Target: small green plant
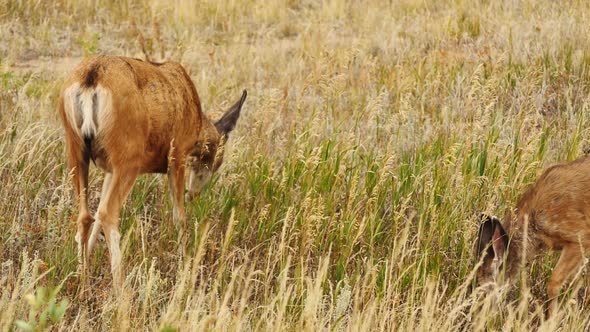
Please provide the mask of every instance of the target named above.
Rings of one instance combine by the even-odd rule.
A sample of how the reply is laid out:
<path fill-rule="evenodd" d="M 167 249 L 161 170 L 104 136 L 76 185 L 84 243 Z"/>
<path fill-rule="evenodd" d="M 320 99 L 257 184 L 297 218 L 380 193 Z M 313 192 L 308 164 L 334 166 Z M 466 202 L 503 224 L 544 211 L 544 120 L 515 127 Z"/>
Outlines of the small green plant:
<path fill-rule="evenodd" d="M 167 325 L 163 327 L 160 330 L 160 332 L 175 332 L 179 330 L 171 326 Z"/>
<path fill-rule="evenodd" d="M 68 302 L 65 298 L 58 302 L 57 301 L 57 295 L 60 291 L 60 287 L 50 290 L 49 290 L 44 287 L 39 287 L 35 294 L 32 293 L 25 296 L 25 298 L 29 304 L 30 308 L 28 321 L 18 320 L 16 322 L 16 326 L 23 331 L 38 331 L 45 330 L 59 323 L 64 316 L 68 306 Z"/>
<path fill-rule="evenodd" d="M 84 56 L 88 56 L 96 54 L 98 47 L 99 36 L 98 33 L 94 32 L 92 33 L 91 33 L 85 37 L 81 37 L 76 40 L 76 41 L 80 46 L 83 50 Z"/>
<path fill-rule="evenodd" d="M 14 77 L 14 73 L 11 71 L 8 71 L 4 72 L 0 72 L 0 86 L 5 90 L 9 88 Z"/>

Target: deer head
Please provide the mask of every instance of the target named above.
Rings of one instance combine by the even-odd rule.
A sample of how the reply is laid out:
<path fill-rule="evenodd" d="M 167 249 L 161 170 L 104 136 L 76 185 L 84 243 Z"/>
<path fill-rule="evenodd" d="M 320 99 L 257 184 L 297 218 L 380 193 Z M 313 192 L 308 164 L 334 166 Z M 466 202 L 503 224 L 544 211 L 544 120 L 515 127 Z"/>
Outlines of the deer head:
<path fill-rule="evenodd" d="M 240 112 L 247 96 L 247 91 L 244 90 L 239 100 L 234 104 L 230 108 L 215 124 L 204 118 L 201 138 L 195 145 L 189 159 L 189 176 L 187 188 L 189 194 L 189 198 L 192 198 L 201 191 L 204 186 L 208 183 L 212 176 L 222 164 L 225 144 L 229 134 L 234 129 L 240 114 Z"/>

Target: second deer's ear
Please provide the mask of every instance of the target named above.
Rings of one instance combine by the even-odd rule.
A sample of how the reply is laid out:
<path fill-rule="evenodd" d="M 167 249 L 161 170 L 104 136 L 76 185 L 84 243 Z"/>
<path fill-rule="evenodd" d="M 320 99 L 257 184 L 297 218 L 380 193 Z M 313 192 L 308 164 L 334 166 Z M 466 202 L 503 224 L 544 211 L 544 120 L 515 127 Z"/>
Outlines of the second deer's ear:
<path fill-rule="evenodd" d="M 502 260 L 507 249 L 508 245 L 508 236 L 501 223 L 499 219 L 492 217 L 494 222 L 494 232 L 492 236 L 492 247 L 495 255 L 495 259 Z"/>
<path fill-rule="evenodd" d="M 493 248 L 489 245 L 492 240 L 492 236 L 494 231 L 494 227 L 492 219 L 488 216 L 484 214 L 480 215 L 480 219 L 482 222 L 479 229 L 477 237 L 476 248 L 476 252 L 478 256 L 484 255 L 493 257 L 494 253 Z"/>
<path fill-rule="evenodd" d="M 478 255 L 484 255 L 501 260 L 505 253 L 508 246 L 508 236 L 499 219 L 495 217 L 482 214 L 480 217 L 482 223 L 478 232 L 478 237 L 477 239 L 476 248 Z"/>

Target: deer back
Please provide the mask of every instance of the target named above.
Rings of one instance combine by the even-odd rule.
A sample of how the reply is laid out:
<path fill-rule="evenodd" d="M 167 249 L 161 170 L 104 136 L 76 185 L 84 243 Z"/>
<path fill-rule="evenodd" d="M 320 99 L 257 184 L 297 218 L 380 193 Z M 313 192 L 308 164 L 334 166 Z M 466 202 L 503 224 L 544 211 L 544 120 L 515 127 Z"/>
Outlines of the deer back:
<path fill-rule="evenodd" d="M 77 106 L 84 106 L 84 96 L 88 95 L 88 103 L 92 103 L 91 111 L 95 133 L 91 154 L 97 165 L 108 170 L 119 164 L 133 162 L 143 172 L 165 172 L 167 167 L 167 159 L 171 146 L 181 155 L 188 153 L 203 134 L 201 130 L 204 117 L 202 113 L 199 97 L 192 81 L 181 65 L 173 62 L 158 64 L 125 57 L 99 56 L 87 59 L 79 65 L 65 84 L 62 93 L 64 108 L 62 116 L 66 127 L 76 127 L 87 119 L 81 119 L 85 112 Z M 68 131 L 81 137 L 72 140 L 80 143 L 84 139 L 82 130 L 73 129 Z"/>
<path fill-rule="evenodd" d="M 527 190 L 518 203 L 516 209 L 517 217 L 513 225 L 512 233 L 522 232 L 525 222 L 528 222 L 528 232 L 531 242 L 532 248 L 545 246 L 552 249 L 560 249 L 568 243 L 579 243 L 586 249 L 590 248 L 590 159 L 584 158 L 572 162 L 553 166 L 544 171 L 536 183 Z"/>

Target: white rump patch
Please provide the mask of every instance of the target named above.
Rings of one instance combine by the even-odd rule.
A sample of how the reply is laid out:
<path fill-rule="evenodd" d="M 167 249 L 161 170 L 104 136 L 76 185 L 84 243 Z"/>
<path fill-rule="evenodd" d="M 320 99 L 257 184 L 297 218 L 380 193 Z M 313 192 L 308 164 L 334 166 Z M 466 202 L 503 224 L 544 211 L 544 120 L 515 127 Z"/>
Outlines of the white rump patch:
<path fill-rule="evenodd" d="M 95 93 L 94 89 L 82 92 L 79 98 L 80 106 L 82 107 L 78 111 L 82 113 L 82 124 L 80 129 L 81 131 L 82 137 L 94 137 L 97 131 L 96 126 L 93 119 L 93 100 L 98 103 L 98 98 L 94 97 Z M 97 107 L 98 110 L 98 104 Z"/>
<path fill-rule="evenodd" d="M 64 90 L 64 104 L 65 112 L 68 122 L 69 120 L 70 127 L 77 131 L 79 130 L 77 123 L 79 118 L 76 111 L 75 107 L 76 103 L 76 96 L 81 86 L 77 83 L 75 83 L 70 86 Z"/>
<path fill-rule="evenodd" d="M 109 91 L 99 85 L 94 88 L 82 89 L 79 83 L 74 83 L 64 91 L 64 105 L 66 109 L 66 114 L 72 128 L 76 131 L 81 138 L 94 137 L 98 134 L 98 126 L 102 119 L 110 118 L 112 103 L 111 97 Z"/>

